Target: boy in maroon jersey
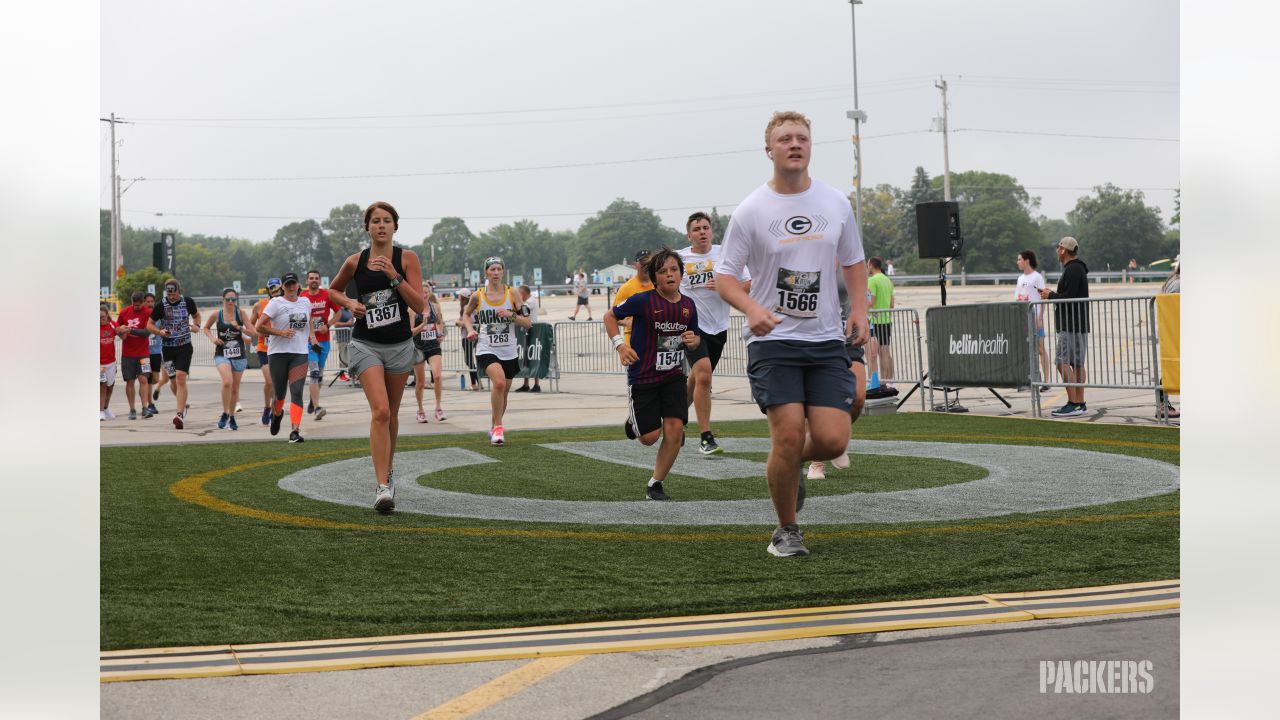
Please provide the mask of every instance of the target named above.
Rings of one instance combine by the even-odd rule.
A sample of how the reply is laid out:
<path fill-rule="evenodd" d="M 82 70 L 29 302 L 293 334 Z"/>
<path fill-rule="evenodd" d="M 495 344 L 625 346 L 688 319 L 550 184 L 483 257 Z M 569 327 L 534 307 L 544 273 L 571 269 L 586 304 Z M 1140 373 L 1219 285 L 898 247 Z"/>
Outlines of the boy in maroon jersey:
<path fill-rule="evenodd" d="M 678 254 L 669 248 L 665 247 L 651 255 L 644 268 L 655 289 L 636 294 L 620 305 L 607 310 L 603 317 L 604 326 L 623 365 L 628 367 L 629 418 L 624 426 L 628 436 L 650 446 L 661 438 L 653 475 L 648 482 L 646 497 L 651 500 L 670 500 L 663 487 L 663 481 L 674 464 L 684 440 L 684 430 L 688 420 L 688 406 L 684 365 L 686 349 L 693 350 L 700 345 L 696 307 L 692 299 L 681 295 L 682 265 Z M 619 330 L 619 319 L 633 318 L 630 345 L 625 342 Z"/>

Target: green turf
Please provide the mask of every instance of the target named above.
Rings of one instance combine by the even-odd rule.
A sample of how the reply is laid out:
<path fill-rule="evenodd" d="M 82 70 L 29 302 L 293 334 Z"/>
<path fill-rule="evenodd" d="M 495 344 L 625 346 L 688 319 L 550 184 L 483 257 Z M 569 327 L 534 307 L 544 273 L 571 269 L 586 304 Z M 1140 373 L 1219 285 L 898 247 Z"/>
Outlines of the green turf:
<path fill-rule="evenodd" d="M 1178 494 L 1081 509 L 946 523 L 805 527 L 813 555 L 803 560 L 773 558 L 764 551 L 770 530 L 737 527 L 551 526 L 560 529 L 621 531 L 645 538 L 673 532 L 729 537 L 697 540 L 482 537 L 443 533 L 382 531 L 409 528 L 547 529 L 547 525 L 430 517 L 405 513 L 382 518 L 370 510 L 315 501 L 278 489 L 279 477 L 316 464 L 368 454 L 366 441 L 312 441 L 303 446 L 279 443 L 204 444 L 102 449 L 101 457 L 101 644 L 103 649 L 315 639 L 747 610 L 1041 589 L 1178 577 L 1178 515 L 1058 524 L 1025 522 L 1177 512 Z M 914 413 L 861 419 L 855 438 L 1057 445 L 1178 462 L 1177 430 Z M 568 472 L 591 477 L 591 492 L 574 498 L 615 499 L 632 495 L 634 481 L 557 453 L 555 463 L 573 468 L 547 470 L 548 454 L 534 443 L 618 438 L 613 426 L 523 432 L 501 451 L 505 466 L 523 463 L 545 494 Z M 168 488 L 182 477 L 250 462 L 315 453 L 337 453 L 325 458 L 294 461 L 219 477 L 204 485 L 209 494 L 238 505 L 292 515 L 365 525 L 367 530 L 316 529 L 222 513 L 176 499 Z M 403 450 L 456 446 L 496 454 L 480 436 L 404 437 Z M 884 477 L 876 491 L 924 485 L 916 460 L 897 458 L 902 477 Z M 717 423 L 718 436 L 767 436 L 764 422 Z M 716 498 L 714 483 L 679 479 L 684 497 Z M 764 497 L 763 480 L 735 482 L 732 497 Z M 887 529 L 911 531 L 901 536 L 839 536 L 832 533 Z M 490 477 L 499 466 L 455 470 Z M 957 462 L 950 470 L 983 471 Z"/>
<path fill-rule="evenodd" d="M 567 458 L 564 452 L 535 447 L 520 449 L 521 461 L 489 465 L 478 471 L 446 470 L 421 476 L 419 482 L 438 489 L 484 495 L 569 500 L 617 501 L 642 499 L 649 475 L 645 470 L 620 466 L 583 457 L 574 459 L 574 472 L 568 475 L 556 467 Z M 890 456 L 857 455 L 857 471 L 842 472 L 827 465 L 827 480 L 808 487 L 811 496 L 864 492 L 882 492 L 930 487 L 979 480 L 987 475 L 985 468 L 937 458 L 902 458 Z M 671 473 L 664 484 L 667 493 L 684 500 L 763 499 L 768 497 L 767 485 L 758 478 L 707 479 Z M 764 463 L 767 453 L 735 453 L 730 456 Z M 509 447 L 481 452 L 496 459 L 507 458 Z"/>

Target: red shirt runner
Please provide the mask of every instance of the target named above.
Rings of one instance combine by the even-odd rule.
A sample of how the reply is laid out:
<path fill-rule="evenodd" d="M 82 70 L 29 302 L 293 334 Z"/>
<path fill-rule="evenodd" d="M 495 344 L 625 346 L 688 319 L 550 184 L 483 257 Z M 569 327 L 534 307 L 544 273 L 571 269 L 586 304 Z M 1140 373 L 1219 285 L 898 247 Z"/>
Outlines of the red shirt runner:
<path fill-rule="evenodd" d="M 115 363 L 116 359 L 116 353 L 115 344 L 116 336 L 115 331 L 117 326 L 113 321 L 109 321 L 105 324 L 100 324 L 100 365 L 106 365 Z"/>
<path fill-rule="evenodd" d="M 117 321 L 120 326 L 126 326 L 132 330 L 137 329 L 146 329 L 147 321 L 150 316 L 150 311 L 143 307 L 135 309 L 133 305 L 127 305 L 120 313 Z M 121 356 L 131 358 L 144 358 L 149 356 L 149 336 L 137 336 L 130 334 L 123 338 L 121 348 Z"/>
<path fill-rule="evenodd" d="M 316 343 L 324 343 L 330 340 L 328 325 L 331 312 L 340 309 L 330 299 L 327 289 L 317 289 L 314 296 L 308 289 L 300 293 L 300 298 L 308 301 L 311 305 L 311 323 L 319 329 L 323 323 L 323 331 L 316 329 Z"/>

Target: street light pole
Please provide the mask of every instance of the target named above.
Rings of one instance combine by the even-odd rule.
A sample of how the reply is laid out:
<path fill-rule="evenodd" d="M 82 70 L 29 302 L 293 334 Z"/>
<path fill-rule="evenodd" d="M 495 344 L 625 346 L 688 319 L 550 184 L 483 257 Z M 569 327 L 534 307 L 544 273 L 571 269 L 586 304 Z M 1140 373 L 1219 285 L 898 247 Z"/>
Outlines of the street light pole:
<path fill-rule="evenodd" d="M 861 198 L 862 186 L 862 171 L 860 137 L 860 125 L 867 120 L 866 114 L 859 109 L 856 40 L 856 6 L 862 4 L 863 0 L 848 0 L 851 7 L 852 64 L 853 76 L 853 91 L 854 109 L 847 112 L 847 117 L 854 121 L 854 132 L 853 139 L 854 161 L 855 211 L 858 224 L 859 236 L 862 237 L 863 219 Z"/>

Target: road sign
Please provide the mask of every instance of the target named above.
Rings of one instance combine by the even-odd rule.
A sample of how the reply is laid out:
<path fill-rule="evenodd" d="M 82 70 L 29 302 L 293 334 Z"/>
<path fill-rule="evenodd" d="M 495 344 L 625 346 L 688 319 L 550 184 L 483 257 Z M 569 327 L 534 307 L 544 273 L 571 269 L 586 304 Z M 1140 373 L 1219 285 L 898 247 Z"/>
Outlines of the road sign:
<path fill-rule="evenodd" d="M 321 286 L 327 288 L 330 282 L 329 276 L 321 276 Z"/>
<path fill-rule="evenodd" d="M 241 280 L 233 280 L 233 288 L 238 295 L 241 291 Z"/>
<path fill-rule="evenodd" d="M 534 271 L 534 284 L 539 286 L 543 283 L 542 276 L 542 269 L 539 267 L 535 267 L 533 273 Z"/>
<path fill-rule="evenodd" d="M 517 275 L 513 277 L 512 285 L 518 287 L 524 284 L 524 279 L 522 275 Z"/>
<path fill-rule="evenodd" d="M 478 286 L 480 282 L 480 270 L 472 270 L 470 274 L 470 281 L 473 286 Z"/>
<path fill-rule="evenodd" d="M 155 296 L 156 290 L 156 285 L 153 283 L 149 283 L 147 286 L 147 292 Z"/>

